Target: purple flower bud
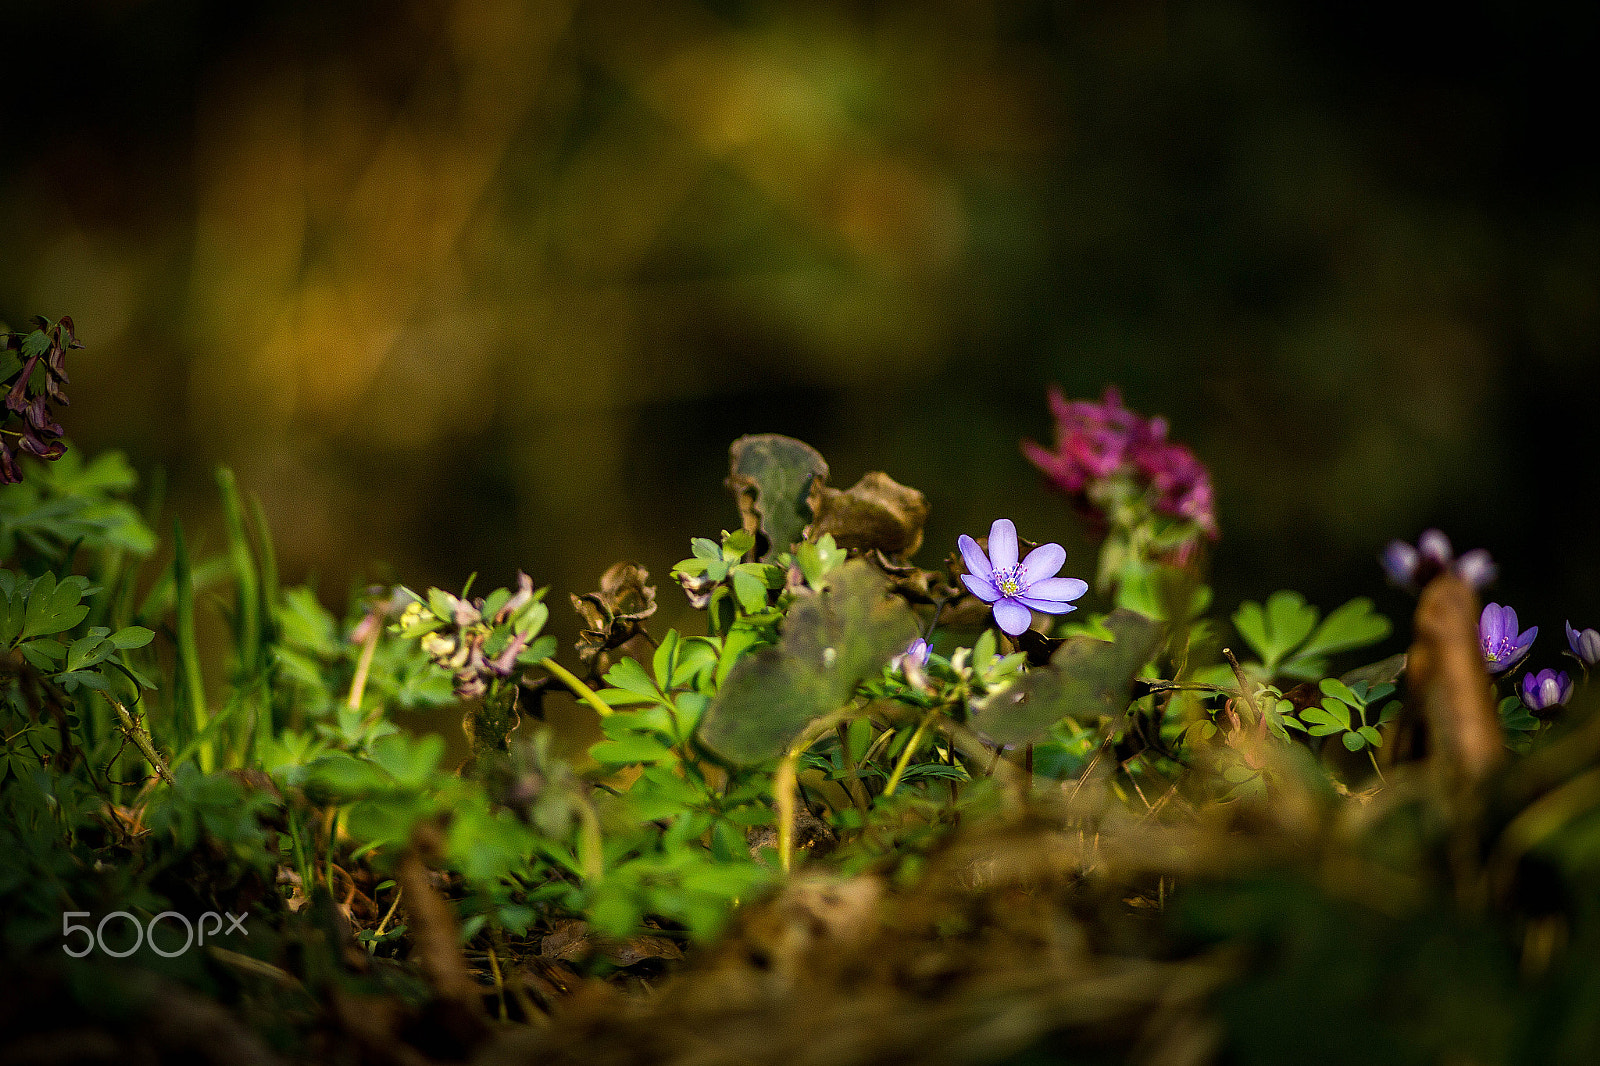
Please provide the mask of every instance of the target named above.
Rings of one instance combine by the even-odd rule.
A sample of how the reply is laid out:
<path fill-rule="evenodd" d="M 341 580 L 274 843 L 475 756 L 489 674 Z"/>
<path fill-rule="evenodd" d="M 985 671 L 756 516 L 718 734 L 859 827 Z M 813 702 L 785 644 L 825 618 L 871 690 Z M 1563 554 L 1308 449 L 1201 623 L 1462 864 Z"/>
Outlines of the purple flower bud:
<path fill-rule="evenodd" d="M 1430 564 L 1440 570 L 1447 568 L 1454 559 L 1453 548 L 1449 539 L 1443 532 L 1437 529 L 1429 529 L 1420 536 L 1417 545 L 1419 553 L 1424 564 Z"/>
<path fill-rule="evenodd" d="M 1468 552 L 1455 561 L 1454 567 L 1456 574 L 1474 589 L 1481 590 L 1494 581 L 1497 576 L 1498 570 L 1486 549 L 1475 549 Z"/>
<path fill-rule="evenodd" d="M 932 648 L 925 639 L 918 637 L 909 645 L 903 653 L 894 657 L 890 662 L 891 670 L 904 671 L 910 666 L 914 665 L 920 667 L 926 665 Z"/>
<path fill-rule="evenodd" d="M 1491 674 L 1502 673 L 1526 656 L 1538 632 L 1537 626 L 1519 634 L 1517 614 L 1513 608 L 1492 603 L 1483 608 L 1479 623 L 1479 634 L 1486 665 Z"/>
<path fill-rule="evenodd" d="M 1395 584 L 1408 587 L 1414 586 L 1419 563 L 1419 553 L 1411 544 L 1395 539 L 1386 548 L 1380 560 L 1384 570 Z"/>
<path fill-rule="evenodd" d="M 1600 660 L 1600 632 L 1592 628 L 1588 628 L 1581 631 L 1575 630 L 1569 620 L 1566 624 L 1566 632 L 1572 653 L 1588 667 L 1594 667 Z"/>
<path fill-rule="evenodd" d="M 1524 704 L 1532 711 L 1542 711 L 1554 706 L 1563 705 L 1571 698 L 1574 688 L 1570 676 L 1564 671 L 1545 669 L 1536 674 L 1524 675 L 1521 684 L 1521 697 Z"/>

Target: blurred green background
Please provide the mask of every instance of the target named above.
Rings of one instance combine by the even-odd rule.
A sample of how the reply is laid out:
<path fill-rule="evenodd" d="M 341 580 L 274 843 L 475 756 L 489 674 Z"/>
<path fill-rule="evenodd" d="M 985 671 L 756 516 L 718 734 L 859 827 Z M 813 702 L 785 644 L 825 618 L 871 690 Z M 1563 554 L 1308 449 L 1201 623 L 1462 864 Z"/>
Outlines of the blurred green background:
<path fill-rule="evenodd" d="M 1026 537 L 1068 544 L 1070 573 L 1093 569 L 1076 521 L 1019 455 L 1019 438 L 1049 439 L 1045 385 L 1087 397 L 1116 382 L 1135 409 L 1164 414 L 1214 471 L 1223 536 L 1213 555 L 1221 604 L 1295 586 L 1326 607 L 1363 592 L 1397 615 L 1406 601 L 1385 589 L 1374 559 L 1384 542 L 1436 525 L 1502 561 L 1497 597 L 1545 628 L 1552 666 L 1563 619 L 1600 626 L 1595 404 L 1600 384 L 1600 183 L 1574 103 L 1585 97 L 1597 37 L 1594 7 L 1485 3 L 1413 26 L 1390 3 L 696 2 L 9 0 L 0 10 L 8 60 L 0 163 L 0 319 L 71 313 L 88 348 L 74 356 L 67 433 L 84 449 L 124 448 L 141 469 L 166 468 L 175 510 L 219 539 L 212 469 L 225 462 L 265 501 L 290 581 L 314 574 L 335 607 L 353 583 L 381 577 L 457 588 L 471 570 L 504 585 L 519 566 L 554 589 L 553 627 L 569 648 L 577 622 L 564 603 L 618 557 L 642 561 L 661 582 L 690 539 L 738 521 L 722 486 L 728 442 L 744 432 L 785 431 L 821 449 L 842 488 L 873 468 L 926 491 L 933 506 L 923 564 L 1008 514 Z"/>

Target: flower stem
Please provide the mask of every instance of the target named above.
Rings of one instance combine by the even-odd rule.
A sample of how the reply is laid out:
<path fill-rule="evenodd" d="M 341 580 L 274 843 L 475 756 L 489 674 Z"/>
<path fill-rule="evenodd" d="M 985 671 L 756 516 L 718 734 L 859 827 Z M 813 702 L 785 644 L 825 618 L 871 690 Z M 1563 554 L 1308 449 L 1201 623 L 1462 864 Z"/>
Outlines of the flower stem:
<path fill-rule="evenodd" d="M 885 798 L 893 795 L 922 737 L 938 712 L 938 708 L 932 708 L 924 717 L 906 744 L 886 785 L 883 794 Z"/>
<path fill-rule="evenodd" d="M 860 777 L 858 767 L 850 748 L 848 723 L 841 722 L 837 728 L 841 757 L 848 775 L 845 790 L 852 802 L 864 817 L 869 812 L 865 789 Z"/>
<path fill-rule="evenodd" d="M 1377 762 L 1373 749 L 1369 746 L 1367 750 L 1374 769 L 1381 783 L 1386 785 L 1386 781 Z"/>
<path fill-rule="evenodd" d="M 613 713 L 613 709 L 598 697 L 594 691 L 575 675 L 551 658 L 547 657 L 539 661 L 541 665 L 565 684 L 582 700 L 592 706 L 602 718 Z"/>
<path fill-rule="evenodd" d="M 381 632 L 381 626 L 373 625 L 363 645 L 348 695 L 347 707 L 352 710 L 359 710 L 363 701 L 364 690 Z"/>

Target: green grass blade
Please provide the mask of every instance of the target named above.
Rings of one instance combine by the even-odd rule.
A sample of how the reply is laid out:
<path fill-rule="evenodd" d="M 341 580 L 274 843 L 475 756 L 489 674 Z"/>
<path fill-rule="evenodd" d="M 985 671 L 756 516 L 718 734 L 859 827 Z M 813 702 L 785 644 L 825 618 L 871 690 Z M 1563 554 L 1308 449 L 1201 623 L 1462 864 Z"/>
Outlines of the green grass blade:
<path fill-rule="evenodd" d="M 215 767 L 215 746 L 207 730 L 209 719 L 195 633 L 194 592 L 191 569 L 181 523 L 174 519 L 174 540 L 175 548 L 173 572 L 176 607 L 177 667 L 177 700 L 185 704 L 199 740 L 197 755 L 202 772 L 210 773 Z"/>

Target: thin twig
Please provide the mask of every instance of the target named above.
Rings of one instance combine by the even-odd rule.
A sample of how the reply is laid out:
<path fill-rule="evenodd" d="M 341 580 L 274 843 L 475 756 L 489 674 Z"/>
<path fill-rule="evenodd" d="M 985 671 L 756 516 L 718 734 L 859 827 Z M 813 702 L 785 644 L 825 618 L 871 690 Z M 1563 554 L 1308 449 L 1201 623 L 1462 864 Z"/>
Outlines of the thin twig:
<path fill-rule="evenodd" d="M 174 783 L 174 778 L 163 759 L 157 751 L 149 734 L 138 720 L 134 719 L 122 703 L 108 697 L 119 718 L 124 735 L 132 741 L 162 780 L 170 786 Z"/>

